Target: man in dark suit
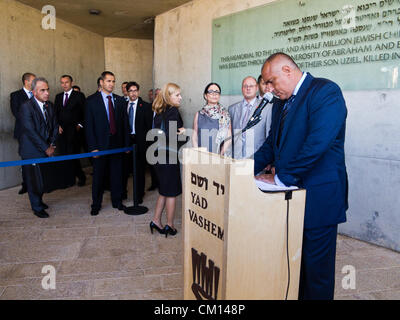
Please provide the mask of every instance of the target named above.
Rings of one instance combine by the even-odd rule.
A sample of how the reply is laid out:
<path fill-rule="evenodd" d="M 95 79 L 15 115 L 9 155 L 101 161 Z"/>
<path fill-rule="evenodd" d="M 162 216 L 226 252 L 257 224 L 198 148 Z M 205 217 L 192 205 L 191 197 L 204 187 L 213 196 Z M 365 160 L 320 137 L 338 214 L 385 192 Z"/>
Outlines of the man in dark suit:
<path fill-rule="evenodd" d="M 58 131 L 58 126 L 55 113 L 53 107 L 49 101 L 49 88 L 47 80 L 43 78 L 35 78 L 32 83 L 32 89 L 34 97 L 24 103 L 20 108 L 19 119 L 21 127 L 19 138 L 19 153 L 22 159 L 33 159 L 53 156 L 55 149 L 55 143 Z M 40 218 L 49 218 L 48 213 L 44 210 L 49 207 L 42 201 L 43 191 L 34 186 L 39 184 L 35 179 L 40 179 L 32 173 L 38 170 L 34 165 L 24 165 L 23 169 L 31 206 L 34 214 Z"/>
<path fill-rule="evenodd" d="M 289 186 L 297 186 L 307 190 L 306 198 L 299 299 L 333 299 L 334 295 L 337 225 L 346 221 L 347 199 L 347 176 L 345 162 L 344 148 L 347 108 L 340 88 L 333 81 L 314 77 L 301 71 L 291 57 L 278 52 L 267 59 L 262 69 L 262 75 L 269 89 L 281 100 L 273 106 L 271 131 L 268 138 L 261 148 L 255 154 L 255 174 L 260 173 L 264 168 L 272 169 L 272 174 L 261 174 L 257 178 L 268 183 Z"/>
<path fill-rule="evenodd" d="M 139 204 L 143 202 L 145 183 L 146 155 L 147 146 L 146 139 L 147 132 L 152 129 L 152 118 L 153 114 L 151 105 L 144 101 L 139 96 L 140 85 L 135 82 L 128 82 L 125 89 L 127 90 L 129 99 L 126 110 L 129 122 L 130 145 L 137 145 L 136 155 L 137 187 L 137 199 Z M 125 155 L 123 175 L 124 198 L 127 198 L 127 183 L 129 174 L 132 173 L 132 153 Z"/>
<path fill-rule="evenodd" d="M 68 155 L 80 153 L 81 145 L 81 140 L 80 133 L 83 128 L 84 118 L 84 112 L 85 96 L 81 93 L 73 90 L 72 86 L 73 78 L 69 75 L 63 75 L 60 80 L 61 86 L 63 88 L 63 92 L 58 94 L 55 99 L 55 106 L 59 127 L 59 135 L 57 145 L 60 155 Z M 78 180 L 78 186 L 84 186 L 85 184 L 86 178 L 81 166 L 80 160 L 78 159 L 73 160 L 74 173 Z"/>
<path fill-rule="evenodd" d="M 25 73 L 22 77 L 23 88 L 10 94 L 10 104 L 11 110 L 15 118 L 14 137 L 16 139 L 18 139 L 21 131 L 20 124 L 18 118 L 19 113 L 21 105 L 26 101 L 30 99 L 33 95 L 31 87 L 32 83 L 36 76 L 31 73 Z M 23 194 L 27 192 L 24 176 L 22 175 L 23 180 L 22 184 L 22 188 L 18 192 L 19 194 Z"/>
<path fill-rule="evenodd" d="M 120 96 L 113 94 L 115 83 L 115 77 L 113 73 L 106 71 L 102 73 L 100 83 L 102 88 L 101 91 L 89 96 L 86 101 L 85 112 L 85 130 L 89 152 L 94 152 L 120 148 L 129 146 L 129 141 L 128 120 L 126 110 L 126 101 Z M 91 215 L 98 215 L 101 207 L 104 190 L 104 180 L 108 169 L 110 178 L 110 183 L 112 206 L 121 210 L 125 209 L 122 203 L 122 160 L 123 158 L 121 154 L 115 154 L 101 157 L 94 157 L 93 161 L 92 206 Z"/>

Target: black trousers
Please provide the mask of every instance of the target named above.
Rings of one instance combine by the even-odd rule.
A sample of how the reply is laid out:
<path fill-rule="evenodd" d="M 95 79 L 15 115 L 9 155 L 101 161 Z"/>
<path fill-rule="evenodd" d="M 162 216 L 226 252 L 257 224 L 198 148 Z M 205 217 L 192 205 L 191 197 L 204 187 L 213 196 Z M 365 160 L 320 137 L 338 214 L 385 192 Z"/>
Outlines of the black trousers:
<path fill-rule="evenodd" d="M 42 200 L 43 194 L 43 183 L 40 171 L 38 167 L 31 165 L 23 165 L 22 168 L 24 178 L 32 210 L 36 212 L 40 212 L 44 209 Z"/>
<path fill-rule="evenodd" d="M 57 147 L 58 151 L 60 155 L 68 155 L 77 154 L 81 153 L 81 134 L 77 131 L 75 126 L 66 126 L 62 134 L 58 136 Z M 73 167 L 74 175 L 80 180 L 85 180 L 86 178 L 84 173 L 82 169 L 80 159 L 69 160 Z"/>
<path fill-rule="evenodd" d="M 103 156 L 99 158 L 93 158 L 93 171 L 92 194 L 92 209 L 100 210 L 102 202 L 104 190 L 105 182 L 107 175 L 109 176 L 110 180 L 110 186 L 112 205 L 117 208 L 122 202 L 122 174 L 123 154 L 112 154 L 114 155 Z M 114 137 L 110 137 L 110 149 L 118 148 L 116 143 L 113 141 Z"/>
<path fill-rule="evenodd" d="M 145 184 L 146 156 L 146 152 L 145 148 L 141 144 L 137 144 L 136 137 L 133 135 L 131 135 L 130 142 L 131 145 L 136 144 L 136 172 L 137 194 L 138 200 L 142 200 L 145 192 Z M 123 193 L 126 194 L 127 192 L 127 186 L 128 178 L 131 173 L 133 174 L 133 152 L 124 155 L 123 174 L 122 172 L 123 178 Z"/>
<path fill-rule="evenodd" d="M 303 238 L 303 244 L 301 268 L 300 275 L 299 300 L 333 300 L 334 296 L 335 276 L 335 261 L 336 251 L 337 225 L 333 225 L 314 229 L 304 229 Z"/>

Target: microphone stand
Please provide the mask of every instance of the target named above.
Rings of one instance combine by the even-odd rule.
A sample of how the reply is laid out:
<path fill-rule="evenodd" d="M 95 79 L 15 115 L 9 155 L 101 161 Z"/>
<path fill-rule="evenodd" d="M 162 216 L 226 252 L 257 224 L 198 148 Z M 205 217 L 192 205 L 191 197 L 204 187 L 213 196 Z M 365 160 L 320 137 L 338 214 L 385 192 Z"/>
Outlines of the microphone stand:
<path fill-rule="evenodd" d="M 256 109 L 253 115 L 250 119 L 245 128 L 244 128 L 239 132 L 232 136 L 232 135 L 224 140 L 225 141 L 222 141 L 219 147 L 219 153 L 221 153 L 221 150 L 224 144 L 228 141 L 245 132 L 256 125 L 262 120 L 261 113 L 262 109 L 256 116 L 255 114 L 257 111 L 257 109 Z"/>
<path fill-rule="evenodd" d="M 143 206 L 139 206 L 137 192 L 137 173 L 136 158 L 137 146 L 135 143 L 133 146 L 133 203 L 134 205 L 130 207 L 127 207 L 124 212 L 128 215 L 140 215 L 144 214 L 148 212 L 148 208 Z"/>

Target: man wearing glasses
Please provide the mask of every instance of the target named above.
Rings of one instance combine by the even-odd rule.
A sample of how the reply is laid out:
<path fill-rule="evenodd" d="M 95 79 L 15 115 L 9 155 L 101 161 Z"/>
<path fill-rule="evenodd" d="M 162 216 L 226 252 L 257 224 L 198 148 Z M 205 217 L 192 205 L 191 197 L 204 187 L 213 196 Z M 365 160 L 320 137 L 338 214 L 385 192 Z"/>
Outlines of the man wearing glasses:
<path fill-rule="evenodd" d="M 254 77 L 248 75 L 242 82 L 242 88 L 243 100 L 230 106 L 228 110 L 232 120 L 232 127 L 233 135 L 237 134 L 233 139 L 233 158 L 237 159 L 248 158 L 252 157 L 257 150 L 261 147 L 268 136 L 271 123 L 271 118 L 272 104 L 270 103 L 264 108 L 261 114 L 261 121 L 256 125 L 242 134 L 238 134 L 244 127 L 245 128 L 256 108 L 260 105 L 261 99 L 257 97 L 258 86 L 257 81 Z"/>
<path fill-rule="evenodd" d="M 126 86 L 127 93 L 129 98 L 126 109 L 129 121 L 129 127 L 130 145 L 136 144 L 137 148 L 136 152 L 137 184 L 137 190 L 138 202 L 140 205 L 143 201 L 145 185 L 146 153 L 146 137 L 147 133 L 152 127 L 152 120 L 153 114 L 151 105 L 144 101 L 139 97 L 140 87 L 138 83 L 134 82 L 129 82 Z M 123 199 L 127 199 L 127 183 L 129 174 L 132 173 L 133 164 L 132 153 L 130 153 L 125 155 L 123 169 Z"/>

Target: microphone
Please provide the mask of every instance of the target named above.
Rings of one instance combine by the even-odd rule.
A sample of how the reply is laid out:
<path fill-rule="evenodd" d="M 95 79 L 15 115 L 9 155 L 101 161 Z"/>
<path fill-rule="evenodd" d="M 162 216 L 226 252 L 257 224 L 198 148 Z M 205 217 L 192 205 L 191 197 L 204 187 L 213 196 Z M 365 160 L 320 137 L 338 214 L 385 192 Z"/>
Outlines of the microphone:
<path fill-rule="evenodd" d="M 233 140 L 234 137 L 243 133 L 260 122 L 261 120 L 261 113 L 267 104 L 271 102 L 272 101 L 274 97 L 272 93 L 270 92 L 266 92 L 268 93 L 265 93 L 262 100 L 259 105 L 255 110 L 252 116 L 248 122 L 245 128 L 244 128 L 240 131 L 234 135 L 227 138 L 220 144 L 219 148 L 219 152 L 220 152 L 224 143 L 230 140 Z"/>
<path fill-rule="evenodd" d="M 252 116 L 246 126 L 243 130 L 242 132 L 243 132 L 256 125 L 261 119 L 261 113 L 267 104 L 271 102 L 272 101 L 274 97 L 272 93 L 270 92 L 266 92 L 268 93 L 265 93 L 262 100 L 259 105 L 255 110 Z"/>

